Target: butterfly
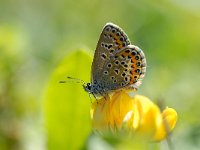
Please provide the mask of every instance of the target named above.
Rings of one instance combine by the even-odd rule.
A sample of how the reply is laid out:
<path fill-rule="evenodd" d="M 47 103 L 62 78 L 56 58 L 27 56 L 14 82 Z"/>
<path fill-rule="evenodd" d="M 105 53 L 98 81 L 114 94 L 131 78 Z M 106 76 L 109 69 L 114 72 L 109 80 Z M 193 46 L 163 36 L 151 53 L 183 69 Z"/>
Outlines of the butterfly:
<path fill-rule="evenodd" d="M 137 90 L 138 87 L 141 83 L 146 71 L 146 60 L 145 56 L 143 52 L 140 48 L 136 46 L 131 44 L 129 39 L 125 32 L 121 28 L 116 25 L 112 23 L 107 23 L 104 27 L 100 36 L 95 52 L 91 70 L 91 83 L 88 83 L 82 87 L 88 92 L 96 97 L 101 96 L 106 96 L 110 93 L 117 90 L 124 89 L 133 89 Z"/>

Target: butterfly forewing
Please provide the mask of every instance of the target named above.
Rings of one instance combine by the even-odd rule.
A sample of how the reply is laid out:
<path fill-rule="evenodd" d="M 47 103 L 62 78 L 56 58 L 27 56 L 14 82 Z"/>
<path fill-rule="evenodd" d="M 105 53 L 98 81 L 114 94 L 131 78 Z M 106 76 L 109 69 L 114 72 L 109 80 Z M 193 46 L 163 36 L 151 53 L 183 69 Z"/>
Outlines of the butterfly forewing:
<path fill-rule="evenodd" d="M 102 77 L 104 70 L 105 63 L 106 65 L 110 60 L 110 59 L 116 51 L 123 49 L 125 47 L 130 44 L 130 42 L 127 36 L 123 30 L 116 25 L 115 25 L 111 23 L 107 23 L 104 27 L 99 39 L 96 50 L 94 55 L 94 59 L 92 65 L 92 72 L 91 83 L 93 84 L 94 82 L 99 83 L 103 82 L 102 81 Z"/>

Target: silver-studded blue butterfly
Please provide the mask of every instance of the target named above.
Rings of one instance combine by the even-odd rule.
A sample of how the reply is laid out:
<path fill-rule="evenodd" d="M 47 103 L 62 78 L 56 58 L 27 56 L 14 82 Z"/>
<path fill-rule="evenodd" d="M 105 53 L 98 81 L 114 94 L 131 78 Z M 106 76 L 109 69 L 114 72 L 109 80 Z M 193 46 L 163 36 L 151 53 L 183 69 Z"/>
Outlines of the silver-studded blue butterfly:
<path fill-rule="evenodd" d="M 125 32 L 121 28 L 116 25 L 112 23 L 107 23 L 104 27 L 99 39 L 95 53 L 92 65 L 91 79 L 91 83 L 87 83 L 87 85 L 83 85 L 84 89 L 88 92 L 96 97 L 101 96 L 106 96 L 110 93 L 116 90 L 121 89 L 137 89 L 141 82 L 141 81 L 145 74 L 146 70 L 146 60 L 145 56 L 143 52 L 140 48 L 136 46 L 131 44 Z"/>

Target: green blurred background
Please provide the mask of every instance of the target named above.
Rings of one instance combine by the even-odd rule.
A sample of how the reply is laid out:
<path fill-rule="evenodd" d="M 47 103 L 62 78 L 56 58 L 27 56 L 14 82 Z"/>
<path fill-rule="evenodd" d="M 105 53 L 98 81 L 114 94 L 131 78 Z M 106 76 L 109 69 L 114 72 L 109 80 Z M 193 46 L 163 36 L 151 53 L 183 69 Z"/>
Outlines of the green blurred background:
<path fill-rule="evenodd" d="M 166 106 L 169 106 L 177 110 L 179 116 L 177 125 L 172 135 L 172 139 L 175 149 L 186 149 L 194 150 L 199 149 L 200 145 L 200 65 L 200 0 L 164 0 L 158 1 L 142 0 L 138 1 L 134 0 L 126 0 L 122 1 L 110 0 L 59 0 L 55 1 L 51 0 L 0 0 L 0 150 L 17 150 L 78 149 L 87 147 L 87 138 L 91 132 L 90 118 L 89 109 L 91 104 L 87 93 L 84 92 L 81 85 L 72 82 L 68 84 L 59 84 L 58 80 L 64 80 L 67 75 L 83 79 L 88 82 L 90 78 L 90 68 L 94 51 L 101 31 L 104 25 L 108 22 L 112 22 L 123 28 L 128 35 L 132 43 L 142 48 L 146 56 L 148 65 L 147 72 L 142 85 L 137 93 L 147 96 L 155 102 L 159 99 L 163 99 Z M 159 149 L 167 149 L 166 142 L 162 142 Z M 105 145 L 105 143 L 94 146 Z"/>

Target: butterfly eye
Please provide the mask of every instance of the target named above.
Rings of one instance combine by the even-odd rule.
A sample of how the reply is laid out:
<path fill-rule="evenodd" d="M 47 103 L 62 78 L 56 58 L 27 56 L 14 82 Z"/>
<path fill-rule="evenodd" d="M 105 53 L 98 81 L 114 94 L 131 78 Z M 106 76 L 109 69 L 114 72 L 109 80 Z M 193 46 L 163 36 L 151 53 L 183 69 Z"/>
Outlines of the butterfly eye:
<path fill-rule="evenodd" d="M 90 92 L 91 88 L 91 84 L 89 83 L 87 83 L 87 86 L 85 88 L 86 92 L 88 89 Z"/>

